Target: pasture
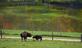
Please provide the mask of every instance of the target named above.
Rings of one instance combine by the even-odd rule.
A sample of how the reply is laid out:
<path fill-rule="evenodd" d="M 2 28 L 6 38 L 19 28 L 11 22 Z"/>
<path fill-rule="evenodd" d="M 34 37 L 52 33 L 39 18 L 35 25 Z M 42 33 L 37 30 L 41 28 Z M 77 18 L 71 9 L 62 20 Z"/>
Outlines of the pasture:
<path fill-rule="evenodd" d="M 39 42 L 41 41 L 37 41 L 29 40 L 26 42 L 21 42 L 21 40 L 17 39 L 0 39 L 0 48 L 82 48 L 82 43 L 80 42 L 72 42 L 68 41 L 70 42 L 66 41 L 50 41 L 46 40 Z"/>
<path fill-rule="evenodd" d="M 68 38 L 72 39 L 70 38 L 80 39 L 80 35 L 82 34 L 81 32 L 82 31 L 81 29 L 82 27 L 81 23 L 82 25 L 82 21 L 81 17 L 82 19 L 81 15 L 82 9 L 74 9 L 56 6 L 49 6 L 45 5 L 43 6 L 34 5 L 36 6 L 32 6 L 28 5 L 30 6 L 8 6 L 0 10 L 1 12 L 0 11 L 0 16 L 4 16 L 0 23 L 3 24 L 4 24 L 2 28 L 1 26 L 0 28 L 4 30 L 2 30 L 3 32 L 3 39 L 0 39 L 0 48 L 82 48 L 82 42 L 68 41 L 51 40 L 44 40 L 40 42 L 41 41 L 36 41 L 30 40 L 30 39 L 25 42 L 23 42 L 19 39 L 15 38 L 10 39 L 12 38 L 4 38 L 4 36 L 7 37 L 7 36 L 10 37 L 20 37 L 20 33 L 24 31 L 26 31 L 32 33 L 32 35 L 41 35 L 47 38 L 49 37 L 50 39 L 52 35 L 52 31 L 53 32 L 54 39 L 55 37 L 64 38 Z M 63 31 L 62 28 L 67 31 L 70 31 L 68 32 L 55 32 L 53 31 L 55 28 L 55 31 L 58 29 L 54 27 L 58 26 L 57 25 L 61 28 L 58 28 Z M 73 30 L 74 31 L 80 31 L 78 32 L 69 32 Z M 13 26 L 13 27 L 9 24 L 7 23 L 11 23 Z M 22 30 L 24 29 L 29 29 L 27 30 Z M 16 29 L 20 29 L 21 30 L 16 30 Z M 3 23 L 2 22 L 2 20 L 4 20 Z M 7 28 L 11 27 L 10 28 L 10 29 Z M 25 24 L 22 24 L 23 23 Z M 9 25 L 6 25 L 7 24 Z M 11 29 L 13 30 L 10 30 Z M 35 31 L 36 30 L 38 31 Z"/>
<path fill-rule="evenodd" d="M 0 39 L 0 48 L 81 48 L 82 47 L 82 43 L 81 42 L 73 41 L 66 41 L 52 40 L 54 41 L 50 40 L 36 41 L 34 41 L 30 39 L 29 38 L 26 42 L 19 40 L 21 39 L 14 38 L 10 39 L 12 38 L 2 38 L 4 39 Z M 22 30 L 12 30 L 4 29 L 3 32 L 5 36 L 11 36 L 18 37 L 21 32 L 26 31 L 32 33 L 34 35 L 38 35 L 36 34 L 42 35 L 46 37 L 50 37 L 50 35 L 52 35 L 52 32 L 48 31 L 36 31 Z M 81 33 L 77 32 L 53 32 L 54 34 L 53 35 L 59 35 L 59 37 L 65 36 L 68 36 L 70 39 L 70 37 L 74 37 L 75 38 L 80 37 Z M 55 37 L 56 36 L 54 36 L 54 37 Z M 66 38 L 67 38 L 68 37 L 66 37 Z"/>

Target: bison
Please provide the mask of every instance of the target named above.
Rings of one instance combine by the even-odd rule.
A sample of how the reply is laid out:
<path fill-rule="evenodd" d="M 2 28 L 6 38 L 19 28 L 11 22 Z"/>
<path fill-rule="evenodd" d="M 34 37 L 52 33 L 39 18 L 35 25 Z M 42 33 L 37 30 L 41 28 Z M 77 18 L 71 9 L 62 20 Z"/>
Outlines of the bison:
<path fill-rule="evenodd" d="M 25 31 L 20 34 L 22 42 L 23 40 L 26 41 L 27 39 L 27 37 L 31 37 L 33 35 L 30 33 Z"/>
<path fill-rule="evenodd" d="M 33 41 L 34 39 L 42 41 L 42 36 L 40 35 L 37 35 L 33 36 Z"/>

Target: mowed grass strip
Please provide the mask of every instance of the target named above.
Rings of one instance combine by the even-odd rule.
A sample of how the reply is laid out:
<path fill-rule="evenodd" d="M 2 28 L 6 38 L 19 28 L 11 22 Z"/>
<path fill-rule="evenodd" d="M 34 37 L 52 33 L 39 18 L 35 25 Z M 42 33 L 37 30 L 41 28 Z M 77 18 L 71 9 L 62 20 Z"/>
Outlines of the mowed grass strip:
<path fill-rule="evenodd" d="M 45 35 L 43 36 L 50 35 L 48 36 L 52 35 L 52 32 L 50 31 L 35 31 L 23 30 L 9 30 L 5 29 L 4 28 L 3 33 L 6 33 L 3 35 L 7 35 L 10 36 L 8 35 L 15 36 L 20 36 L 20 33 L 24 31 L 30 32 L 32 35 Z M 80 37 L 82 33 L 80 32 L 53 32 L 53 36 L 54 35 L 58 36 L 56 35 L 60 36 L 64 36 L 73 37 Z"/>
<path fill-rule="evenodd" d="M 17 39 L 0 39 L 0 48 L 82 48 L 82 43 L 80 42 L 75 42 L 61 41 L 51 41 L 53 40 L 50 41 L 46 40 L 39 42 L 41 41 L 37 41 L 29 40 L 25 42 L 21 42 L 21 40 Z"/>

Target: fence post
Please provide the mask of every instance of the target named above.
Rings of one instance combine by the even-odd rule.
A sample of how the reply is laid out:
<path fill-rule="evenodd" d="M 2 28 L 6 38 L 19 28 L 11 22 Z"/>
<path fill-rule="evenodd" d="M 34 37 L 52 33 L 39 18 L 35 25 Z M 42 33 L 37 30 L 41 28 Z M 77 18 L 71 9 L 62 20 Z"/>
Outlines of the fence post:
<path fill-rule="evenodd" d="M 0 36 L 2 37 L 0 37 L 2 40 L 3 32 L 3 22 L 0 21 L 1 25 L 0 23 Z"/>
<path fill-rule="evenodd" d="M 81 35 L 80 39 L 81 37 L 81 43 L 82 41 L 82 33 Z"/>
<path fill-rule="evenodd" d="M 53 30 L 52 32 L 52 41 L 53 39 Z"/>
<path fill-rule="evenodd" d="M 1 38 L 2 40 L 2 29 L 0 32 Z"/>

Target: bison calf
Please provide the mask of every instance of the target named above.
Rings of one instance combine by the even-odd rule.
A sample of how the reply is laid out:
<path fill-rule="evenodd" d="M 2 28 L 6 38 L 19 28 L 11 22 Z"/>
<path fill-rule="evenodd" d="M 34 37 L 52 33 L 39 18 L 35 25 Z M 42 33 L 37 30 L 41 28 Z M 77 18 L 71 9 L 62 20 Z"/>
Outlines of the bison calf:
<path fill-rule="evenodd" d="M 33 36 L 33 41 L 34 39 L 42 41 L 42 36 L 38 35 L 34 35 L 36 36 Z"/>

